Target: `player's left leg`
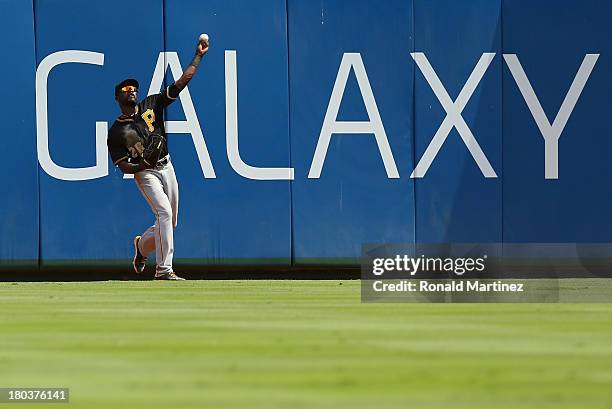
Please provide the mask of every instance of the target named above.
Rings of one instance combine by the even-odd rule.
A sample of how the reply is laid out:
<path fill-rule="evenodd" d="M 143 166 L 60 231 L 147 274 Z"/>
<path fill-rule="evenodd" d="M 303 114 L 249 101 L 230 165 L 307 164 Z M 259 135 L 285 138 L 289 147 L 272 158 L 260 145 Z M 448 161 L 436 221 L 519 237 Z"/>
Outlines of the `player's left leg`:
<path fill-rule="evenodd" d="M 135 182 L 150 206 L 156 218 L 156 222 L 153 228 L 155 241 L 156 263 L 156 276 L 164 276 L 173 273 L 172 266 L 172 262 L 174 249 L 173 242 L 173 230 L 172 209 L 167 194 L 167 189 L 163 169 L 150 169 L 139 172 L 135 175 Z"/>
<path fill-rule="evenodd" d="M 155 223 L 147 229 L 142 235 L 141 239 L 139 243 L 139 248 L 140 252 L 144 257 L 148 257 L 151 253 L 155 252 L 155 243 L 156 229 L 157 227 Z"/>
<path fill-rule="evenodd" d="M 179 196 L 178 183 L 172 163 L 169 161 L 166 168 L 165 173 L 165 183 L 167 191 L 168 198 L 172 207 L 172 211 L 173 227 L 176 228 L 178 221 L 178 212 Z"/>
<path fill-rule="evenodd" d="M 167 234 L 170 243 L 172 243 L 172 255 L 174 251 L 173 244 L 174 243 L 173 236 L 173 230 L 177 227 L 178 209 L 178 185 L 172 164 L 169 160 L 168 163 L 159 170 L 159 174 L 163 185 L 164 191 L 167 197 L 171 213 L 171 227 Z M 167 273 L 162 275 L 156 274 L 156 279 L 173 280 L 185 280 L 178 276 L 172 271 L 171 273 Z M 172 262 L 172 256 L 168 259 Z M 158 272 L 160 266 L 158 264 Z"/>

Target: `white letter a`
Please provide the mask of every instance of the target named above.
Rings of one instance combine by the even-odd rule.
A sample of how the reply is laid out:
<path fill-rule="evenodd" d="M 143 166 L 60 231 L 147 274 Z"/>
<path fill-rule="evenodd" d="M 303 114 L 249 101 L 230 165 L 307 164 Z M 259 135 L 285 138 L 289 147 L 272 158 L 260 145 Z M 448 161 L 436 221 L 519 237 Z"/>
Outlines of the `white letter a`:
<path fill-rule="evenodd" d="M 319 178 L 328 149 L 332 134 L 374 134 L 387 174 L 388 178 L 400 178 L 393 156 L 376 103 L 365 69 L 360 53 L 345 53 L 342 59 L 323 124 L 309 173 L 308 178 L 315 179 Z M 348 78 L 351 68 L 354 69 L 361 94 L 369 117 L 369 121 L 340 121 L 336 120 Z"/>

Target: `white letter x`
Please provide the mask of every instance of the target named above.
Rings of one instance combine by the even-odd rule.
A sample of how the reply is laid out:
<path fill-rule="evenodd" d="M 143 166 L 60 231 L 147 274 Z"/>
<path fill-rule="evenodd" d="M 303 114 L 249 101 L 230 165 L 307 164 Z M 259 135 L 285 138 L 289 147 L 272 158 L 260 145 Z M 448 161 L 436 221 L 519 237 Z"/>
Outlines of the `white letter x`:
<path fill-rule="evenodd" d="M 423 178 L 453 127 L 455 127 L 481 171 L 486 178 L 497 178 L 496 174 L 461 114 L 466 105 L 488 68 L 496 53 L 483 53 L 456 100 L 453 102 L 424 53 L 410 53 L 416 63 L 438 99 L 445 110 L 447 115 L 412 173 L 410 178 Z"/>

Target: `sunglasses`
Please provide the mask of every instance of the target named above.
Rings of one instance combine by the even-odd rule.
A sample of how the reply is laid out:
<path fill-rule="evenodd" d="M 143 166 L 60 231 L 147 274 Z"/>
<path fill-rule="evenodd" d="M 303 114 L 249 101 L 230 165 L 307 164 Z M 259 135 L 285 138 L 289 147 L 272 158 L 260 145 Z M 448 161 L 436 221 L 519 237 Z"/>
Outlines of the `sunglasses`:
<path fill-rule="evenodd" d="M 138 91 L 137 87 L 133 86 L 125 86 L 120 89 L 121 92 L 136 92 Z"/>

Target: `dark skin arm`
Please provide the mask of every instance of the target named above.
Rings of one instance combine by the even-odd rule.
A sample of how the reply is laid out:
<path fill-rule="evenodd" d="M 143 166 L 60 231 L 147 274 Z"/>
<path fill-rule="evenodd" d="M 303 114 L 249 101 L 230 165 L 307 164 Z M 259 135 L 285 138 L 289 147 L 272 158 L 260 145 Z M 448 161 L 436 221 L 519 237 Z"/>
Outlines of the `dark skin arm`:
<path fill-rule="evenodd" d="M 184 71 L 181 77 L 174 83 L 180 92 L 185 88 L 191 79 L 192 79 L 203 56 L 208 52 L 209 46 L 208 42 L 199 42 L 192 60 L 189 65 Z M 118 167 L 124 174 L 134 174 L 140 171 L 150 168 L 150 166 L 143 162 L 136 164 L 129 163 L 126 159 L 116 164 Z M 131 110 L 128 112 L 121 111 L 125 114 L 131 114 L 134 108 L 130 106 Z"/>
<path fill-rule="evenodd" d="M 177 87 L 179 91 L 182 91 L 193 77 L 202 58 L 208 51 L 209 47 L 209 42 L 199 42 L 192 60 L 188 66 L 184 71 L 181 77 L 175 82 L 175 86 Z"/>

